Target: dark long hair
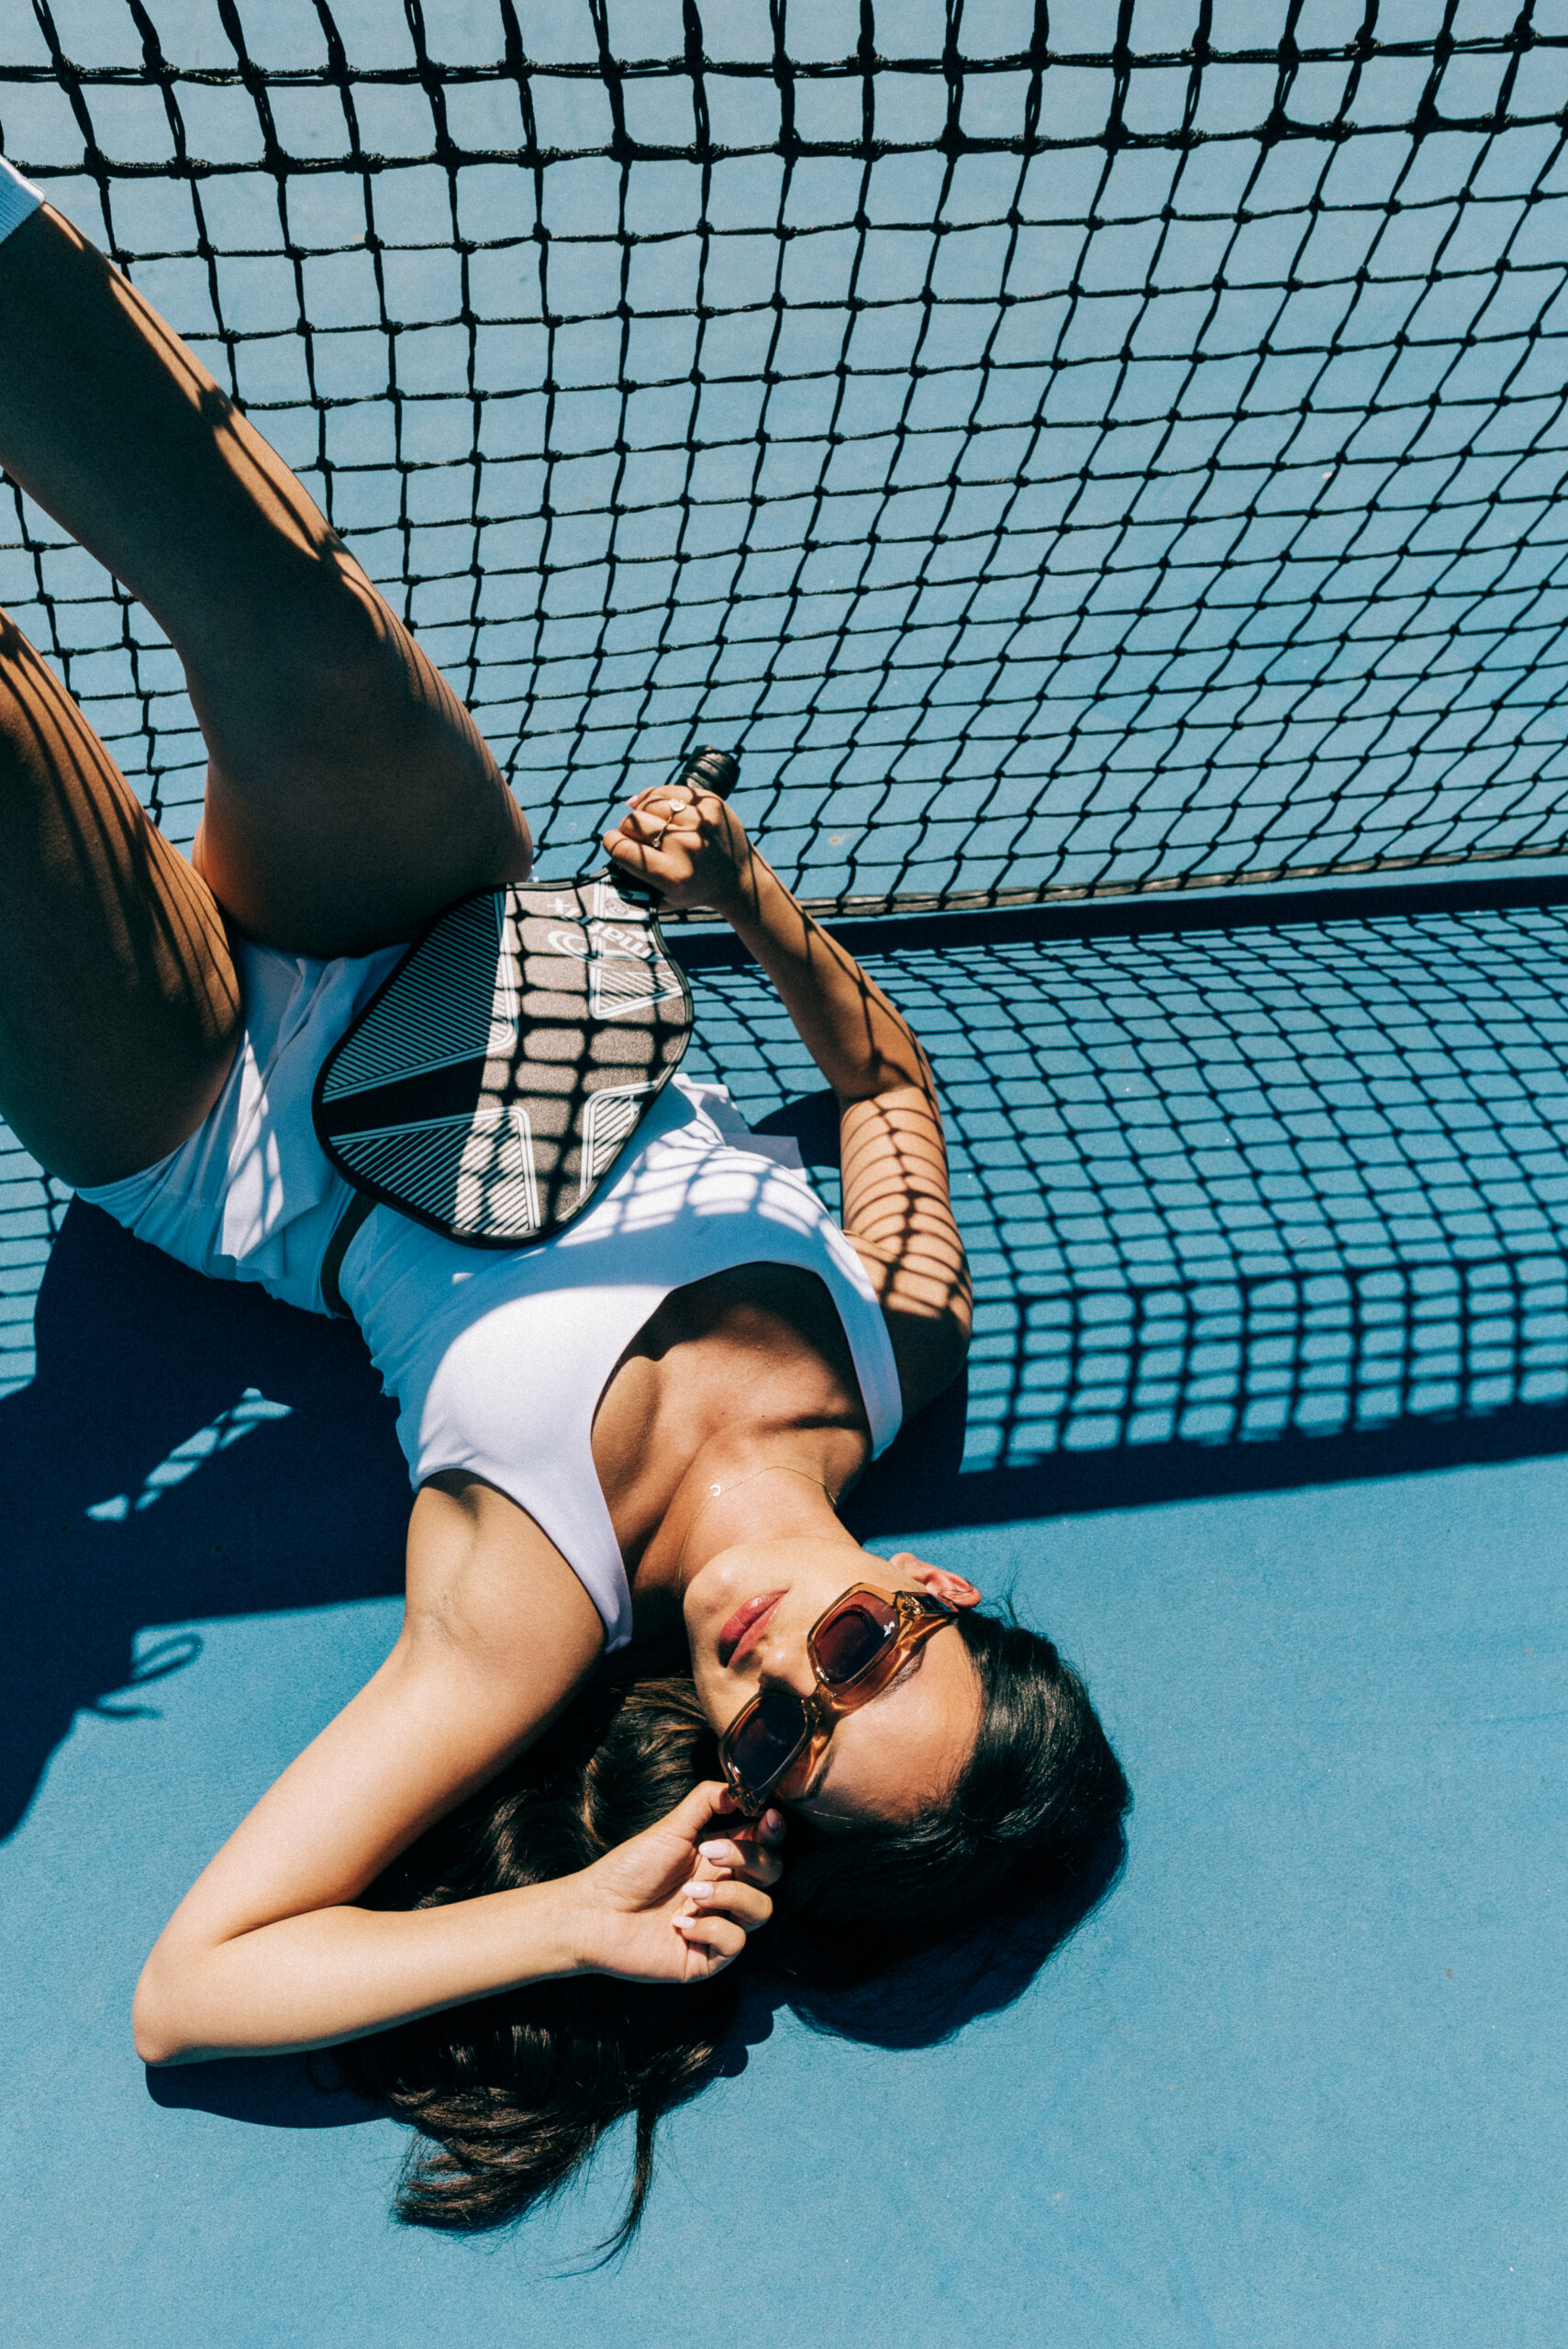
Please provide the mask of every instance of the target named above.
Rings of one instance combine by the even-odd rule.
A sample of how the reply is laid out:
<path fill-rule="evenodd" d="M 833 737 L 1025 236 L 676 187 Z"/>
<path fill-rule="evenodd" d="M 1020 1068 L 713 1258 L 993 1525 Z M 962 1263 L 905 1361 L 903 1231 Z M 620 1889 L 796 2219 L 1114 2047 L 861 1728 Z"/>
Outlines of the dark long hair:
<path fill-rule="evenodd" d="M 707 2084 L 734 2021 L 741 1971 L 760 1961 L 800 1991 L 846 1989 L 908 1962 L 961 1929 L 1006 1928 L 1011 1911 L 1066 1898 L 1091 1879 L 1130 1801 L 1127 1782 L 1079 1679 L 1049 1641 L 1013 1620 L 966 1612 L 959 1625 L 980 1681 L 984 1709 L 974 1750 L 943 1809 L 907 1824 L 825 1833 L 792 1820 L 773 1920 L 744 1958 L 706 1984 L 639 1986 L 597 1975 L 541 1983 L 398 2027 L 337 2051 L 349 2083 L 387 2102 L 419 2132 L 400 2180 L 395 2213 L 407 2222 L 462 2232 L 504 2225 L 560 2188 L 618 2120 L 635 2115 L 634 2176 L 626 2213 L 604 2254 L 623 2249 L 639 2222 L 652 2178 L 654 2130 L 661 2116 Z M 665 1816 L 700 1779 L 717 1775 L 715 1743 L 689 1677 L 593 1686 L 538 1743 L 499 1777 L 431 1830 L 382 1876 L 366 1900 L 393 1909 L 435 1905 L 568 1876 Z"/>

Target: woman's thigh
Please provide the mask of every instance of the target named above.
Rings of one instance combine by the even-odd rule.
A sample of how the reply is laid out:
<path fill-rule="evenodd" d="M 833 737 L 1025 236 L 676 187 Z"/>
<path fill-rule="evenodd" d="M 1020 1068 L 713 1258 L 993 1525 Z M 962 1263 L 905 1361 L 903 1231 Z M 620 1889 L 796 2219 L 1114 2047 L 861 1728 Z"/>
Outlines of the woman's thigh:
<path fill-rule="evenodd" d="M 63 687 L 6 615 L 0 613 L 0 1108 L 23 1143 L 50 1172 L 81 1187 L 113 1182 L 152 1163 L 194 1132 L 222 1088 L 242 1030 L 239 991 L 221 914 L 208 885 L 150 823 L 118 769 Z"/>
<path fill-rule="evenodd" d="M 169 328 L 72 226 L 46 207 L 0 244 L 0 462 L 76 538 L 129 586 L 164 628 L 181 658 L 209 752 L 208 796 L 194 861 L 229 915 L 264 943 L 316 956 L 357 953 L 406 938 L 456 895 L 527 875 L 532 857 L 528 828 L 472 718 L 351 558 L 296 479 Z"/>
<path fill-rule="evenodd" d="M 284 951 L 318 956 L 360 955 L 411 937 L 440 909 L 469 891 L 528 878 L 533 853 L 527 824 L 467 712 L 345 554 L 320 574 L 283 584 L 267 609 L 241 624 L 249 659 L 236 674 L 226 645 L 215 659 L 201 646 L 186 651 L 186 674 L 209 751 L 206 799 L 192 858 L 220 902 L 248 935 Z"/>

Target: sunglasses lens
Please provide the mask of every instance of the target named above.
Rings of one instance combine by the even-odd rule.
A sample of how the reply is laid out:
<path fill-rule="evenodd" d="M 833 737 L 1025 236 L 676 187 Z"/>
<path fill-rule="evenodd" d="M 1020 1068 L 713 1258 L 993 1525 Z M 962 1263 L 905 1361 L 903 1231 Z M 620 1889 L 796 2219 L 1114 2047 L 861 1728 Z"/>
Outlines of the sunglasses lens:
<path fill-rule="evenodd" d="M 759 1791 L 770 1786 L 787 1767 L 806 1740 L 806 1714 L 799 1698 L 785 1689 L 768 1689 L 762 1694 L 747 1720 L 740 1724 L 730 1742 L 729 1753 L 735 1770 L 745 1787 Z"/>
<path fill-rule="evenodd" d="M 896 1610 L 873 1597 L 861 1593 L 834 1611 L 817 1629 L 814 1639 L 817 1666 L 828 1687 L 843 1686 L 866 1669 L 888 1644 L 897 1629 Z"/>

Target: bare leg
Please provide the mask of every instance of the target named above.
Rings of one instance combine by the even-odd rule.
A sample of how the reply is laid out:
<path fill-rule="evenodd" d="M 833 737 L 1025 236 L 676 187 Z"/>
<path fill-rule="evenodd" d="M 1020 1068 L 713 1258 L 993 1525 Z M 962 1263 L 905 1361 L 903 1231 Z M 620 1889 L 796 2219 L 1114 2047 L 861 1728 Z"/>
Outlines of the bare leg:
<path fill-rule="evenodd" d="M 139 1170 L 178 1145 L 200 1122 L 222 1086 L 240 1033 L 239 994 L 219 910 L 206 884 L 150 824 L 125 779 L 63 687 L 7 617 L 0 612 L 0 1109 L 43 1165 L 76 1186 L 105 1184 Z"/>
<path fill-rule="evenodd" d="M 174 334 L 73 228 L 45 207 L 0 244 L 0 463 L 151 610 L 179 653 L 209 752 L 207 797 L 194 859 L 225 909 L 250 934 L 279 948 L 321 955 L 363 952 L 404 938 L 465 890 L 526 877 L 532 857 L 527 825 L 469 716 L 347 552 L 295 476 L 235 408 Z"/>

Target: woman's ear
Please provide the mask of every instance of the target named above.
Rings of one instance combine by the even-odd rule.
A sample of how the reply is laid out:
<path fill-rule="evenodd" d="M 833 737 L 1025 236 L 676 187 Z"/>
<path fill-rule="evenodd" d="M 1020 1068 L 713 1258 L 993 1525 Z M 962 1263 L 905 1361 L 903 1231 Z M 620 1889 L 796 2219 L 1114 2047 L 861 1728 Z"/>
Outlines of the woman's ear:
<path fill-rule="evenodd" d="M 888 1562 L 937 1598 L 956 1608 L 973 1608 L 981 1602 L 982 1594 L 974 1585 L 962 1576 L 922 1560 L 911 1553 L 900 1552 Z"/>

